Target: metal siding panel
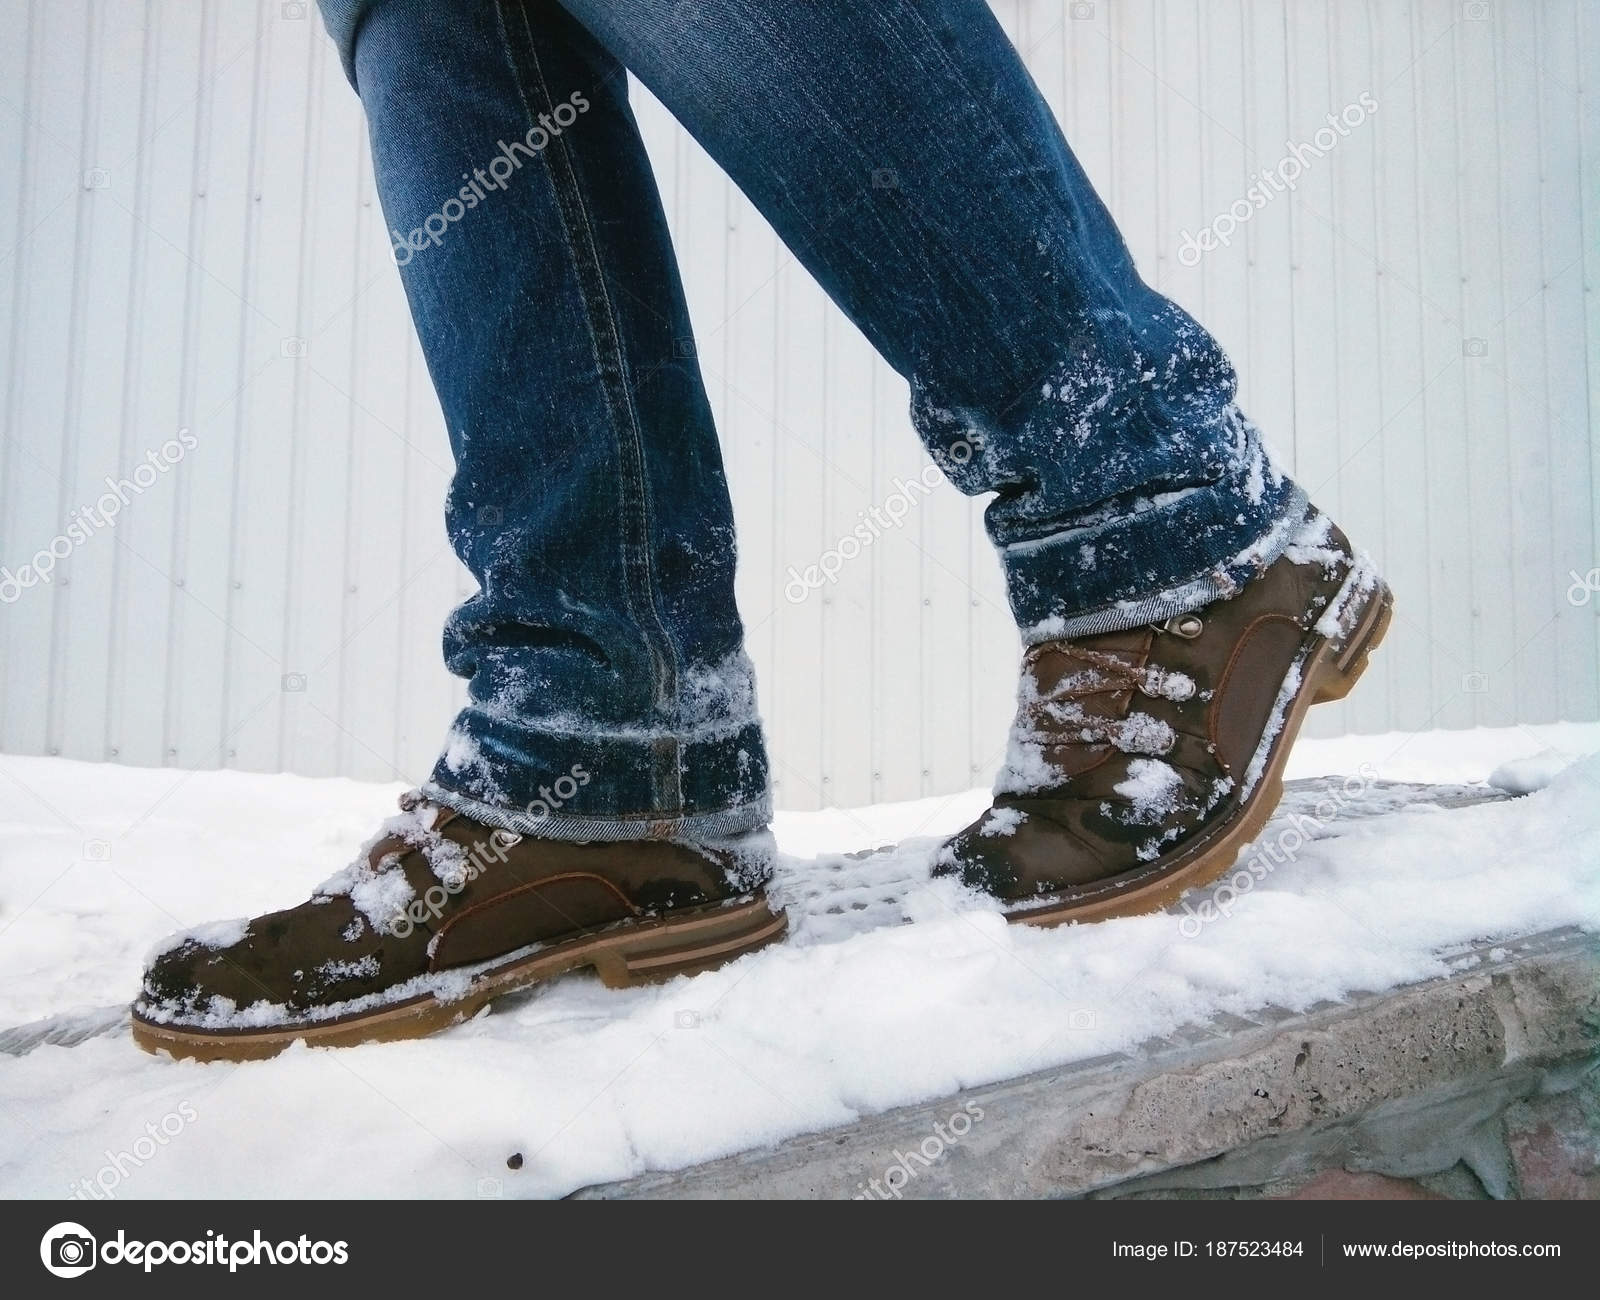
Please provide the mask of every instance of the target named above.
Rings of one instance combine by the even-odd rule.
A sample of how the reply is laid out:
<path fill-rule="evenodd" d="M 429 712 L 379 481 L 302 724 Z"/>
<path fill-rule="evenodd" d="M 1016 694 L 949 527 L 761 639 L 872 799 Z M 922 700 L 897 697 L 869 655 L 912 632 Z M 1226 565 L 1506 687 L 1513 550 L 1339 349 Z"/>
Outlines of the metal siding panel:
<path fill-rule="evenodd" d="M 302 251 L 301 318 L 296 333 L 306 340 L 305 356 L 275 363 L 296 369 L 302 404 L 295 426 L 295 528 L 291 533 L 290 605 L 293 615 L 287 630 L 284 672 L 303 676 L 303 691 L 284 691 L 284 766 L 313 775 L 340 774 L 356 746 L 343 721 L 342 685 L 354 654 L 349 643 L 355 627 L 348 603 L 350 579 L 349 507 L 359 487 L 352 471 L 356 450 L 355 410 L 348 394 L 351 368 L 361 343 L 358 318 L 345 308 L 351 289 L 350 269 L 359 259 L 355 219 L 361 191 L 352 147 L 358 138 L 359 106 L 335 68 L 324 60 L 312 68 L 312 102 L 318 128 L 310 152 L 310 179 L 317 202 L 308 214 Z"/>
<path fill-rule="evenodd" d="M 1137 264 L 1147 270 L 1154 266 L 1164 238 L 1159 219 L 1160 190 L 1159 163 L 1154 154 L 1157 144 L 1160 89 L 1155 73 L 1160 26 L 1156 0 L 1132 0 L 1109 8 L 1110 40 L 1117 54 L 1112 63 L 1112 114 L 1114 122 L 1112 210 Z"/>
<path fill-rule="evenodd" d="M 1507 305 L 1502 290 L 1500 264 L 1508 234 L 1499 224 L 1505 150 L 1521 148 L 1516 135 L 1506 135 L 1496 83 L 1495 28 L 1489 22 L 1462 22 L 1453 35 L 1462 88 L 1476 88 L 1456 95 L 1461 149 L 1458 216 L 1461 240 L 1460 334 L 1485 340 L 1488 355 L 1463 359 L 1464 418 L 1468 431 L 1468 469 L 1472 592 L 1470 660 L 1499 669 L 1513 660 L 1516 646 L 1504 594 L 1513 591 L 1519 579 L 1508 540 L 1513 526 L 1510 486 L 1514 452 L 1508 418 L 1504 324 Z M 1476 719 L 1480 725 L 1507 725 L 1517 720 L 1514 677 L 1506 671 L 1493 671 L 1476 700 Z"/>
<path fill-rule="evenodd" d="M 1463 421 L 1466 400 L 1465 371 L 1470 358 L 1460 322 L 1463 261 L 1458 225 L 1459 203 L 1460 129 L 1457 117 L 1457 72 L 1452 59 L 1452 30 L 1462 11 L 1448 0 L 1431 0 L 1418 8 L 1418 60 L 1412 71 L 1420 88 L 1420 160 L 1422 253 L 1420 286 L 1428 341 L 1423 360 L 1427 386 L 1421 397 L 1426 455 L 1427 547 L 1431 560 L 1430 646 L 1433 657 L 1433 726 L 1462 727 L 1475 724 L 1478 688 L 1493 683 L 1499 666 L 1477 664 L 1472 640 L 1470 522 L 1460 504 L 1470 498 L 1468 440 Z"/>
<path fill-rule="evenodd" d="M 813 704 L 821 727 L 822 798 L 825 803 L 870 801 L 872 763 L 871 746 L 866 729 L 873 712 L 872 681 L 874 638 L 872 590 L 873 569 L 880 561 L 874 544 L 843 569 L 834 588 L 807 596 L 823 602 L 825 657 Z M 862 523 L 862 511 L 871 511 L 873 352 L 856 330 L 835 311 L 825 319 L 825 390 L 822 428 L 830 471 L 822 514 L 828 545 L 835 545 Z M 783 600 L 795 593 L 784 576 Z"/>
<path fill-rule="evenodd" d="M 0 115 L 0 171 L 13 181 L 0 192 L 0 356 L 4 356 L 4 372 L 0 374 L 0 565 L 10 569 L 19 562 L 22 542 L 13 535 L 7 487 L 17 473 L 23 447 L 18 425 L 17 361 L 23 309 L 23 249 L 37 146 L 31 138 L 36 129 L 29 115 L 34 74 L 36 40 L 32 5 L 26 0 L 0 0 L 0 21 L 13 38 L 0 45 L 0 82 L 17 101 Z M 17 635 L 6 606 L 6 617 L 0 617 L 0 749 L 13 739 L 8 721 L 14 682 L 9 668 Z"/>
<path fill-rule="evenodd" d="M 419 629 L 404 622 L 399 597 L 405 586 L 402 503 L 410 450 L 404 431 L 406 392 L 395 380 L 393 359 L 403 355 L 411 331 L 390 265 L 389 242 L 362 145 L 363 125 L 358 117 L 349 123 L 361 158 L 352 212 L 356 227 L 356 254 L 346 275 L 350 306 L 340 309 L 353 317 L 356 339 L 347 380 L 353 405 L 351 488 L 349 493 L 345 542 L 349 564 L 345 595 L 344 650 L 340 667 L 339 721 L 346 746 L 341 771 L 366 778 L 419 783 L 432 764 L 401 764 L 392 709 L 400 678 L 400 660 L 394 651 Z"/>
<path fill-rule="evenodd" d="M 203 210 L 187 267 L 192 305 L 182 421 L 200 443 L 168 476 L 178 501 L 180 527 L 169 573 L 180 594 L 176 598 L 169 757 L 174 764 L 194 769 L 218 766 L 226 761 L 222 713 L 227 655 L 238 635 L 225 622 L 230 593 L 235 465 L 239 453 L 237 410 L 247 373 L 242 345 L 250 312 L 245 296 L 252 233 L 252 162 L 257 130 L 257 90 L 264 72 L 260 44 L 265 13 L 255 4 L 217 4 L 209 44 L 209 77 L 202 89 L 205 127 L 196 197 Z M 142 459 L 148 446 L 177 432 L 145 425 L 135 454 Z"/>
<path fill-rule="evenodd" d="M 92 56 L 86 3 L 37 5 L 28 30 L 32 49 L 26 112 L 35 129 L 30 132 L 17 268 L 20 279 L 14 316 L 9 431 L 12 441 L 7 504 L 7 564 L 25 565 L 62 532 L 69 510 L 77 430 L 72 428 L 71 369 L 78 362 L 74 336 L 83 228 L 88 206 L 81 160 L 87 121 L 83 79 Z M 64 590 L 54 580 L 34 586 L 5 609 L 11 632 L 6 669 L 6 744 L 32 753 L 58 750 L 51 727 L 53 701 L 65 687 L 58 655 L 62 647 Z M 70 559 L 60 570 L 70 575 Z"/>
<path fill-rule="evenodd" d="M 1252 219 L 1245 236 L 1247 269 L 1244 296 L 1248 304 L 1248 332 L 1234 357 L 1239 367 L 1244 409 L 1262 429 L 1269 448 L 1292 465 L 1295 428 L 1295 286 L 1293 273 L 1292 216 L 1293 195 L 1278 195 Z M 1291 134 L 1285 0 L 1246 0 L 1241 55 L 1236 74 L 1243 87 L 1248 164 L 1254 173 L 1279 165 Z"/>
<path fill-rule="evenodd" d="M 1589 432 L 1590 463 L 1589 468 L 1590 509 L 1588 514 L 1591 529 L 1600 529 L 1600 291 L 1600 185 L 1600 95 L 1596 94 L 1595 73 L 1600 64 L 1600 16 L 1591 5 L 1577 5 L 1577 41 L 1580 57 L 1578 104 L 1581 118 L 1580 199 L 1579 225 L 1583 236 L 1582 276 L 1584 287 L 1587 395 L 1582 419 Z M 1600 679 L 1600 593 L 1590 592 L 1583 608 L 1594 621 L 1596 649 L 1590 670 Z M 1565 575 L 1569 583 L 1600 568 L 1600 540 L 1596 540 L 1575 570 Z M 1569 602 L 1582 597 L 1568 585 Z"/>
<path fill-rule="evenodd" d="M 103 4 L 91 1 L 85 13 L 79 157 L 82 177 L 69 280 L 58 291 L 67 303 L 68 316 L 63 384 L 57 535 L 72 538 L 71 527 L 85 502 L 82 492 L 104 454 L 104 432 L 97 424 L 91 391 L 99 369 L 97 357 L 85 355 L 89 340 L 97 247 L 118 222 L 109 202 L 109 177 L 98 165 L 104 141 L 101 118 L 105 100 L 103 77 L 106 61 Z M 83 547 L 105 539 L 91 533 L 57 564 L 53 584 L 53 620 L 48 697 L 47 745 L 56 754 L 84 740 L 80 730 L 67 735 L 69 693 L 62 685 L 78 670 L 93 680 L 95 629 L 82 627 L 83 615 L 107 585 L 103 566 L 72 563 Z"/>
<path fill-rule="evenodd" d="M 271 0 L 5 3 L 14 33 L 0 66 L 27 116 L 0 125 L 0 162 L 19 182 L 0 219 L 0 331 L 7 440 L 0 450 L 0 561 L 14 566 L 57 532 L 96 484 L 191 422 L 202 445 L 62 566 L 69 581 L 5 607 L 0 638 L 0 747 L 85 757 L 417 779 L 463 690 L 439 665 L 438 622 L 472 584 L 446 546 L 439 514 L 450 466 L 444 431 L 387 253 L 355 104 L 319 23 L 290 21 Z M 1402 606 L 1373 685 L 1314 724 L 1319 733 L 1596 715 L 1598 600 L 1569 605 L 1570 572 L 1593 568 L 1600 471 L 1592 419 L 1600 373 L 1593 203 L 1600 188 L 1600 126 L 1581 84 L 1593 75 L 1600 24 L 1575 0 L 1469 21 L 1452 0 L 1357 6 L 1258 0 L 1126 1 L 1073 10 L 1066 0 L 1002 0 L 996 7 L 1149 275 L 1197 311 L 1236 357 L 1247 407 L 1317 495 L 1386 566 Z M 637 92 L 636 108 L 660 171 L 741 524 L 739 587 L 787 807 L 909 797 L 987 781 L 1009 718 L 1017 648 L 975 503 L 941 487 L 800 605 L 783 598 L 791 562 L 803 569 L 925 465 L 907 426 L 905 388 L 814 288 L 757 214 L 653 99 Z M 1203 225 L 1362 88 L 1379 94 L 1380 114 L 1194 270 L 1175 261 L 1182 231 Z M 82 188 L 92 167 L 110 170 L 109 188 Z M 1463 357 L 1463 339 L 1480 337 L 1489 355 Z M 308 674 L 308 691 L 280 689 L 292 672 Z"/>
<path fill-rule="evenodd" d="M 1551 438 L 1544 382 L 1545 326 L 1542 289 L 1546 264 L 1541 100 L 1537 68 L 1536 24 L 1497 5 L 1494 21 L 1498 90 L 1504 128 L 1502 136 L 1500 229 L 1508 236 L 1502 245 L 1503 349 L 1498 362 L 1505 377 L 1509 418 L 1518 440 L 1511 460 L 1512 522 L 1510 545 L 1515 582 L 1509 591 L 1515 658 L 1503 663 L 1473 666 L 1490 677 L 1509 676 L 1514 684 L 1517 716 L 1520 721 L 1545 722 L 1558 717 L 1558 689 L 1551 666 L 1555 648 L 1556 584 L 1543 576 L 1558 573 L 1551 520 Z M 1447 544 L 1451 520 L 1439 519 L 1429 541 L 1436 550 Z M 1435 588 L 1434 597 L 1442 608 L 1446 594 Z"/>
<path fill-rule="evenodd" d="M 1389 681 L 1391 709 L 1387 726 L 1408 731 L 1427 726 L 1437 706 L 1433 702 L 1433 653 L 1430 642 L 1431 563 L 1427 548 L 1428 502 L 1422 490 L 1428 471 L 1423 431 L 1423 395 L 1429 376 L 1425 364 L 1428 329 L 1421 292 L 1423 230 L 1420 215 L 1417 83 L 1412 71 L 1417 52 L 1409 8 L 1379 5 L 1372 9 L 1375 59 L 1371 82 L 1380 107 L 1371 128 L 1375 149 L 1375 188 L 1383 197 L 1377 221 L 1376 246 L 1383 272 L 1374 327 L 1383 338 L 1378 370 L 1371 379 L 1378 392 L 1381 423 L 1375 433 L 1384 469 L 1380 536 L 1354 538 L 1373 553 L 1396 593 L 1396 612 L 1382 652 L 1373 662 Z M 1328 727 L 1314 734 L 1336 734 Z"/>
<path fill-rule="evenodd" d="M 788 250 L 782 250 L 776 279 L 775 400 L 770 415 L 776 446 L 776 490 L 772 505 L 777 524 L 775 564 L 770 581 L 781 594 L 790 564 L 803 568 L 818 561 L 835 540 L 827 537 L 823 501 L 836 476 L 827 460 L 821 394 L 823 297 Z M 765 691 L 773 733 L 782 739 L 774 754 L 789 808 L 818 808 L 822 801 L 821 728 L 817 694 L 825 657 L 823 604 L 817 596 L 797 604 L 780 598 L 774 600 L 776 638 Z"/>
<path fill-rule="evenodd" d="M 1180 176 L 1167 190 L 1168 215 L 1163 238 L 1163 274 L 1173 275 L 1176 288 L 1183 268 L 1177 257 L 1183 213 L 1192 212 L 1196 195 L 1204 207 L 1195 217 L 1202 223 L 1225 211 L 1247 194 L 1255 168 L 1248 132 L 1245 77 L 1241 75 L 1241 54 L 1246 34 L 1239 0 L 1199 0 L 1196 22 L 1188 29 L 1192 47 L 1187 59 L 1181 46 L 1170 49 L 1167 57 L 1178 67 L 1193 64 L 1193 106 L 1187 106 L 1194 136 L 1179 135 L 1183 148 L 1192 149 L 1193 185 L 1187 192 Z M 1242 227 L 1234 245 L 1224 255 L 1204 258 L 1200 264 L 1199 316 L 1232 357 L 1244 357 L 1250 338 L 1250 274 L 1252 226 L 1259 213 Z M 1183 120 L 1175 104 L 1171 128 L 1178 133 Z M 1180 289 L 1179 298 L 1188 301 L 1189 289 Z M 1241 375 L 1241 400 L 1246 396 Z"/>
<path fill-rule="evenodd" d="M 1227 139 L 1228 125 L 1208 116 L 1203 100 L 1199 51 L 1200 29 L 1193 0 L 1166 1 L 1158 7 L 1153 46 L 1154 135 L 1150 143 L 1157 165 L 1149 169 L 1155 181 L 1155 247 L 1140 254 L 1139 266 L 1145 279 L 1166 294 L 1184 299 L 1197 315 L 1210 322 L 1205 291 L 1204 260 L 1188 286 L 1180 286 L 1177 272 L 1182 270 L 1173 259 L 1175 240 L 1172 233 L 1194 209 L 1209 202 L 1204 172 L 1207 137 L 1215 133 Z"/>
<path fill-rule="evenodd" d="M 186 331 L 191 244 L 201 208 L 196 196 L 197 134 L 200 130 L 206 18 L 203 8 L 170 0 L 147 7 L 145 94 L 137 153 L 127 163 L 136 172 L 139 201 L 134 290 L 127 324 L 129 381 L 124 397 L 120 463 L 128 466 L 141 455 L 149 429 L 180 429 L 185 423 Z M 106 757 L 147 766 L 166 763 L 173 606 L 180 596 L 170 577 L 179 504 L 178 481 L 163 490 L 146 494 L 116 518 L 113 560 L 117 573 L 114 604 L 109 613 L 111 648 Z M 91 684 L 72 682 L 70 690 L 95 689 Z"/>
<path fill-rule="evenodd" d="M 1592 717 L 1597 709 L 1595 618 L 1565 599 L 1570 570 L 1595 563 L 1595 520 L 1582 506 L 1592 499 L 1586 369 L 1584 255 L 1600 236 L 1592 227 L 1586 231 L 1574 216 L 1583 212 L 1580 168 L 1572 165 L 1581 155 L 1576 0 L 1549 0 L 1535 15 L 1537 82 L 1540 94 L 1543 255 L 1540 296 L 1544 322 L 1543 376 L 1550 443 L 1553 570 L 1548 574 L 1525 574 L 1525 581 L 1549 584 L 1555 615 L 1554 644 L 1546 660 L 1555 672 L 1557 717 Z"/>
<path fill-rule="evenodd" d="M 780 257 L 789 257 L 742 193 L 729 193 L 728 309 L 722 325 L 697 340 L 705 355 L 720 354 L 722 369 L 719 381 L 724 411 L 721 440 L 727 450 L 739 550 L 735 595 L 745 621 L 749 651 L 756 665 L 763 713 L 769 723 L 773 720 L 777 685 L 771 672 L 780 631 L 783 575 L 776 542 L 778 511 L 774 508 L 777 480 L 776 377 L 773 364 L 777 325 L 776 272 Z M 779 755 L 772 745 L 775 773 Z"/>
<path fill-rule="evenodd" d="M 902 530 L 921 552 L 921 606 L 918 612 L 922 673 L 919 711 L 923 720 L 921 794 L 930 795 L 963 789 L 971 784 L 970 768 L 973 739 L 968 711 L 959 705 L 970 695 L 976 669 L 972 645 L 973 587 L 970 578 L 970 534 L 977 522 L 979 504 L 949 488 L 925 454 L 909 452 L 916 444 L 907 436 L 901 476 L 918 503 L 912 506 L 914 517 Z"/>
<path fill-rule="evenodd" d="M 1340 364 L 1338 422 L 1335 434 L 1339 468 L 1339 522 L 1356 544 L 1372 550 L 1384 550 L 1385 450 L 1381 395 L 1370 379 L 1382 366 L 1380 297 L 1384 283 L 1377 252 L 1377 191 L 1374 174 L 1376 150 L 1372 127 L 1377 123 L 1360 105 L 1360 95 L 1371 91 L 1371 28 L 1368 14 L 1361 6 L 1330 6 L 1331 36 L 1329 55 L 1334 94 L 1327 112 L 1339 117 L 1354 106 L 1364 114 L 1359 126 L 1343 123 L 1348 131 L 1326 158 L 1333 182 L 1335 207 L 1321 218 L 1333 230 L 1335 271 L 1341 287 L 1335 319 Z M 1352 732 L 1384 731 L 1390 711 L 1387 676 L 1378 672 L 1372 682 L 1345 703 L 1343 723 Z"/>
<path fill-rule="evenodd" d="M 307 208 L 306 164 L 313 125 L 308 105 L 310 68 L 324 54 L 312 21 L 269 22 L 262 37 L 267 70 L 258 89 L 249 210 L 252 227 L 246 293 L 251 309 L 243 318 L 238 369 L 243 388 L 234 407 L 235 473 L 230 489 L 235 512 L 226 621 L 236 634 L 229 639 L 220 735 L 227 764 L 273 771 L 281 762 L 279 734 L 283 696 L 282 628 L 289 612 L 286 582 L 295 390 L 297 363 L 284 355 L 304 328 L 299 319 L 298 280 Z"/>
<path fill-rule="evenodd" d="M 947 714 L 948 707 L 930 721 L 922 710 L 924 666 L 921 653 L 921 557 L 901 526 L 889 532 L 873 549 L 874 673 L 874 782 L 871 794 L 875 800 L 913 799 L 924 793 L 921 756 L 927 730 Z M 894 478 L 903 477 L 915 440 L 909 428 L 907 385 L 885 363 L 875 362 L 872 497 L 874 504 L 885 503 L 894 491 Z M 840 802 L 852 802 L 841 793 Z"/>
<path fill-rule="evenodd" d="M 70 510 L 94 503 L 105 490 L 105 477 L 121 473 L 127 460 L 123 443 L 123 399 L 128 387 L 129 308 L 137 283 L 132 264 L 139 235 L 137 150 L 142 116 L 129 105 L 141 105 L 144 86 L 144 10 L 142 6 L 100 4 L 92 10 L 100 50 L 95 53 L 86 103 L 86 207 L 89 213 L 73 288 L 76 324 L 68 377 L 71 425 L 77 430 L 76 461 L 66 483 Z M 62 589 L 65 634 L 55 656 L 59 682 L 105 683 L 113 652 L 105 615 L 112 602 L 121 541 L 115 529 L 95 529 L 81 545 L 92 548 L 90 563 L 69 565 L 72 581 Z M 103 756 L 106 746 L 107 692 L 91 688 L 52 690 L 53 741 L 65 752 Z M 170 483 L 152 490 L 170 493 Z"/>

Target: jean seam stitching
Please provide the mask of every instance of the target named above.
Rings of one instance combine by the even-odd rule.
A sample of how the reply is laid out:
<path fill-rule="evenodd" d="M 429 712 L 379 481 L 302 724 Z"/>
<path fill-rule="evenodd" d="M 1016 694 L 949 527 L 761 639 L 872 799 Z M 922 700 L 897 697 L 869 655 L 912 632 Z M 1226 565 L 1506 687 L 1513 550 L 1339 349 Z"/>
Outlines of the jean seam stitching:
<path fill-rule="evenodd" d="M 569 232 L 567 246 L 577 272 L 594 355 L 621 461 L 632 451 L 636 475 L 619 474 L 629 526 L 638 528 L 638 552 L 625 530 L 623 548 L 629 608 L 659 664 L 657 706 L 664 691 L 675 704 L 677 689 L 676 655 L 655 602 L 654 572 L 647 549 L 650 532 L 644 449 L 636 409 L 627 386 L 620 331 L 594 241 L 592 224 L 575 170 L 559 137 L 547 149 L 548 166 L 561 217 Z M 534 117 L 506 21 L 506 0 L 497 0 L 496 7 L 511 71 L 527 114 Z M 520 11 L 531 74 L 546 105 L 551 99 L 525 7 Z M 681 803 L 676 745 L 670 761 L 652 764 L 652 780 Z M 653 629 L 643 625 L 631 589 L 642 573 L 643 597 Z M 564 170 L 554 165 L 558 154 Z M 670 780 L 660 781 L 664 773 L 671 773 Z"/>

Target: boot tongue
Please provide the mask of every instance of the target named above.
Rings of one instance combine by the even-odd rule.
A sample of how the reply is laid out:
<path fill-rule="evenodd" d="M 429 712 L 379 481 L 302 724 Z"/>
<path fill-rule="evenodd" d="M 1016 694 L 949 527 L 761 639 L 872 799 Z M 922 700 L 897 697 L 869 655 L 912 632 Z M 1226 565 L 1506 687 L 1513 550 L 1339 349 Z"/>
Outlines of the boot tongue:
<path fill-rule="evenodd" d="M 1069 652 L 1061 642 L 1040 644 L 1029 651 L 1025 668 L 1034 698 L 1023 703 L 1021 722 L 1047 751 L 1048 761 L 1067 779 L 1102 763 L 1115 749 L 1108 742 L 1081 740 L 1082 719 L 1121 720 L 1127 717 L 1134 696 L 1131 686 L 1114 689 L 1117 684 L 1100 668 Z M 1155 633 L 1147 626 L 1076 640 L 1069 645 L 1118 659 L 1134 669 L 1144 667 Z"/>

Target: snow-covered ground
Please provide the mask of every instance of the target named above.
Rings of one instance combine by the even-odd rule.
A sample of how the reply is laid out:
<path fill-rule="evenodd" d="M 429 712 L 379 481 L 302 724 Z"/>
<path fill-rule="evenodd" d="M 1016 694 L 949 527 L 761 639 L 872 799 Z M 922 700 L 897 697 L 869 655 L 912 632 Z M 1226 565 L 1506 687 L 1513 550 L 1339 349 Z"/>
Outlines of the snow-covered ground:
<path fill-rule="evenodd" d="M 1600 926 L 1600 725 L 1566 725 L 1301 742 L 1288 776 L 1337 777 L 1296 791 L 1240 866 L 1249 884 L 1195 893 L 1171 913 L 1046 932 L 1007 926 L 986 901 L 925 876 L 932 847 L 986 805 L 984 792 L 860 810 L 780 815 L 776 830 L 787 854 L 777 894 L 791 908 L 792 939 L 716 972 L 645 989 L 610 992 L 588 975 L 570 977 L 434 1039 L 329 1052 L 295 1048 L 270 1063 L 204 1066 L 142 1055 L 122 1029 L 0 1060 L 0 1194 L 34 1196 L 548 1196 L 651 1169 L 680 1166 L 1047 1066 L 1130 1047 L 1191 1022 L 1274 1004 L 1293 1008 L 1442 973 L 1458 945 L 1563 925 Z M 63 1028 L 92 1026 L 133 995 L 143 952 L 172 929 L 292 904 L 332 872 L 391 810 L 399 787 L 235 773 L 185 773 L 0 756 L 0 1031 L 55 1016 Z M 1538 793 L 1454 811 L 1375 781 L 1484 782 Z M 845 857 L 894 842 L 894 852 Z"/>

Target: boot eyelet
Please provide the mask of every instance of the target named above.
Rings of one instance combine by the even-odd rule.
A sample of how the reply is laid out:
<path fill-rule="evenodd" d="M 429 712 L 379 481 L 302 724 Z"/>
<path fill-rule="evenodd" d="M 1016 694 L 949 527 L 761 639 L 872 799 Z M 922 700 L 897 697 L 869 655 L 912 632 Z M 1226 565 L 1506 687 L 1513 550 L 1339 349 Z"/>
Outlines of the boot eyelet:
<path fill-rule="evenodd" d="M 1204 621 L 1196 614 L 1190 613 L 1176 616 L 1159 625 L 1160 629 L 1187 640 L 1197 639 L 1204 631 Z"/>

